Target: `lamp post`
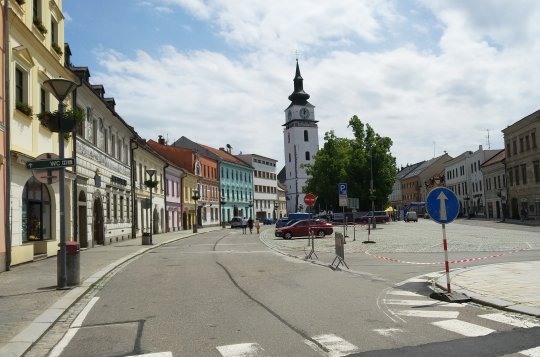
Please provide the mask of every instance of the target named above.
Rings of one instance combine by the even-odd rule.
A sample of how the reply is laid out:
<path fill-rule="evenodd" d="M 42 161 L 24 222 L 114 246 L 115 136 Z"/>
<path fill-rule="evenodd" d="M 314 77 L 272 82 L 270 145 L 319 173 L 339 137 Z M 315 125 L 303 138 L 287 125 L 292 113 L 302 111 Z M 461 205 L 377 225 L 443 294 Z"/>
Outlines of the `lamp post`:
<path fill-rule="evenodd" d="M 249 217 L 251 218 L 253 217 L 252 210 L 253 204 L 251 201 L 248 206 L 249 208 Z"/>
<path fill-rule="evenodd" d="M 278 211 L 279 206 L 278 202 L 274 202 L 274 207 L 275 213 L 274 220 L 277 220 L 278 215 L 277 211 Z"/>
<path fill-rule="evenodd" d="M 375 197 L 373 185 L 373 147 L 371 147 L 370 154 L 370 198 L 372 202 L 372 226 L 374 230 L 376 228 L 375 209 L 374 203 Z"/>
<path fill-rule="evenodd" d="M 221 214 L 222 228 L 225 228 L 225 220 L 224 218 L 225 214 L 225 210 L 224 206 L 226 203 L 226 202 L 222 197 L 220 201 L 221 209 Z"/>
<path fill-rule="evenodd" d="M 43 86 L 53 94 L 58 101 L 58 124 L 59 130 L 58 134 L 59 152 L 59 159 L 63 161 L 65 148 L 63 123 L 64 121 L 64 104 L 63 102 L 68 95 L 77 87 L 76 83 L 70 80 L 61 78 L 45 80 Z M 59 206 L 60 212 L 60 269 L 57 273 L 58 277 L 58 289 L 65 289 L 67 286 L 67 270 L 65 230 L 65 167 L 59 167 L 59 198 L 60 202 Z"/>
<path fill-rule="evenodd" d="M 195 202 L 195 221 L 193 227 L 193 233 L 197 233 L 198 217 L 198 209 L 197 202 L 200 198 L 199 191 L 198 189 L 194 189 L 193 192 L 192 198 Z"/>
<path fill-rule="evenodd" d="M 153 243 L 152 239 L 153 235 L 153 190 L 155 186 L 153 181 L 153 177 L 156 172 L 156 169 L 147 169 L 146 172 L 150 177 L 151 185 L 149 185 L 150 189 L 150 245 L 154 244 Z"/>

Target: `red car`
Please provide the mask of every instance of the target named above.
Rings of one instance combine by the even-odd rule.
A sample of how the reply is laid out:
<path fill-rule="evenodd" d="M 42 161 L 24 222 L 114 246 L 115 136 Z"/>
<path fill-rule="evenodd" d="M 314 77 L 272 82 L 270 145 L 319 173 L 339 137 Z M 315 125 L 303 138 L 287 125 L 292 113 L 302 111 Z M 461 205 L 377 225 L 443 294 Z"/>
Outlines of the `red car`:
<path fill-rule="evenodd" d="M 324 220 L 320 219 L 303 219 L 305 220 L 300 220 L 289 226 L 287 226 L 276 229 L 275 234 L 276 237 L 282 237 L 285 239 L 290 239 L 293 237 L 303 237 L 310 236 L 310 231 L 318 237 L 323 237 L 326 235 L 333 233 L 333 229 L 332 225 Z"/>

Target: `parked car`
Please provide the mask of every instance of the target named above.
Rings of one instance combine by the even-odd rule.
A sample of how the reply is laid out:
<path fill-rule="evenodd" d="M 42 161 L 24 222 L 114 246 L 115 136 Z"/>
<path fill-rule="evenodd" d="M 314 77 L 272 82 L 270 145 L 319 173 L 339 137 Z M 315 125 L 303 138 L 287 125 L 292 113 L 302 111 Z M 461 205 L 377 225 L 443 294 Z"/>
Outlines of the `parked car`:
<path fill-rule="evenodd" d="M 404 219 L 405 222 L 409 222 L 411 221 L 418 222 L 418 217 L 417 212 L 413 211 L 408 211 L 405 216 Z"/>
<path fill-rule="evenodd" d="M 373 214 L 373 211 L 369 211 L 368 213 L 360 218 L 360 222 L 365 223 L 367 223 L 374 217 L 377 223 L 382 222 L 382 223 L 386 223 L 390 221 L 390 217 L 387 211 L 374 211 L 375 214 Z"/>
<path fill-rule="evenodd" d="M 275 234 L 276 237 L 282 237 L 285 239 L 290 239 L 293 237 L 301 237 L 310 236 L 310 231 L 314 233 L 318 237 L 325 237 L 325 236 L 333 233 L 333 226 L 329 223 L 324 220 L 320 219 L 303 219 L 286 226 L 276 229 Z"/>
<path fill-rule="evenodd" d="M 291 219 L 287 217 L 283 217 L 276 221 L 276 228 L 280 228 L 285 226 L 290 225 L 300 220 L 298 219 Z"/>
<path fill-rule="evenodd" d="M 274 220 L 271 218 L 267 218 L 263 220 L 263 224 L 265 225 L 269 225 L 274 224 Z"/>
<path fill-rule="evenodd" d="M 241 228 L 242 226 L 242 218 L 240 217 L 233 217 L 230 222 L 231 226 L 231 228 Z"/>

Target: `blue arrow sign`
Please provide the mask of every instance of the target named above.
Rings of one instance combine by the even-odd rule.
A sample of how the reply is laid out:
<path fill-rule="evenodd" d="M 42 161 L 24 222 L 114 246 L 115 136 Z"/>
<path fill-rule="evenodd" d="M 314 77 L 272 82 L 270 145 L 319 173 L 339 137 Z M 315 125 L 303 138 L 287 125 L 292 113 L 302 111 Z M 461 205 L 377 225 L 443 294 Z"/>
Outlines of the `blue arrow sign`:
<path fill-rule="evenodd" d="M 439 223 L 444 224 L 452 222 L 458 216 L 460 204 L 454 192 L 444 187 L 439 187 L 430 191 L 426 199 L 426 208 L 430 216 L 430 218 Z"/>
<path fill-rule="evenodd" d="M 339 183 L 338 187 L 339 195 L 340 196 L 347 196 L 347 194 L 348 188 L 347 183 Z"/>

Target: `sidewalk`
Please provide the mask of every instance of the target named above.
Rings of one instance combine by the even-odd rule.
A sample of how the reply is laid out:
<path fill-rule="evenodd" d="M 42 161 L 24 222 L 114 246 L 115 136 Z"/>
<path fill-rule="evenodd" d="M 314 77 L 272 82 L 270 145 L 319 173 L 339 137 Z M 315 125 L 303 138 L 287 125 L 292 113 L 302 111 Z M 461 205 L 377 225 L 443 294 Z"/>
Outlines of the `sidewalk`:
<path fill-rule="evenodd" d="M 53 257 L 38 261 L 13 267 L 10 271 L 0 273 L 0 331 L 0 356 L 20 356 L 49 329 L 52 324 L 73 304 L 109 272 L 121 264 L 149 250 L 170 242 L 194 235 L 190 230 L 153 235 L 153 245 L 144 247 L 141 243 L 141 238 L 131 239 L 109 245 L 96 247 L 81 251 L 80 264 L 80 285 L 69 290 L 56 290 L 57 280 L 57 258 Z M 199 228 L 199 233 L 222 229 L 221 227 Z"/>

